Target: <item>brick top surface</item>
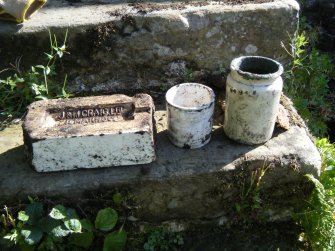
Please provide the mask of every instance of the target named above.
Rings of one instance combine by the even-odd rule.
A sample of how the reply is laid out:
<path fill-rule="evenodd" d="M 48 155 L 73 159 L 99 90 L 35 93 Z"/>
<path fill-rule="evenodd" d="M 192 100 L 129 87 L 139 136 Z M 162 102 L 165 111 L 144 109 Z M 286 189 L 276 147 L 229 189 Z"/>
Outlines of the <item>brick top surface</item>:
<path fill-rule="evenodd" d="M 114 133 L 119 132 L 129 132 L 143 128 L 150 127 L 151 122 L 151 115 L 154 108 L 152 98 L 146 94 L 141 94 L 131 97 L 124 95 L 117 94 L 115 95 L 75 98 L 63 100 L 45 100 L 35 102 L 28 107 L 28 112 L 23 127 L 31 139 L 38 140 L 49 138 L 59 138 L 76 137 L 86 135 L 97 135 Z"/>

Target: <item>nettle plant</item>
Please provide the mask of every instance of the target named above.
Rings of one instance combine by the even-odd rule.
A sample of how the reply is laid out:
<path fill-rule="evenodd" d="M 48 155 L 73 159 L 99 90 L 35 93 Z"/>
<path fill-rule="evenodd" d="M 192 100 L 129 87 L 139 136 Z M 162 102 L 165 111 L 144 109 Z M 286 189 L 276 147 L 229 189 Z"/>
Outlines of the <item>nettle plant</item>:
<path fill-rule="evenodd" d="M 3 231 L 3 244 L 9 247 L 19 247 L 22 251 L 39 250 L 85 250 L 91 248 L 95 235 L 99 235 L 104 237 L 104 241 L 102 250 L 107 251 L 122 250 L 126 244 L 127 234 L 123 229 L 123 224 L 119 230 L 112 231 L 115 227 L 118 221 L 118 213 L 112 208 L 108 207 L 99 211 L 95 219 L 94 225 L 88 218 L 80 219 L 75 210 L 71 208 L 67 208 L 62 205 L 57 205 L 51 209 L 49 213 L 45 214 L 42 203 L 31 200 L 31 202 L 24 210 L 19 212 L 15 220 L 5 206 L 5 215 L 2 215 Z"/>

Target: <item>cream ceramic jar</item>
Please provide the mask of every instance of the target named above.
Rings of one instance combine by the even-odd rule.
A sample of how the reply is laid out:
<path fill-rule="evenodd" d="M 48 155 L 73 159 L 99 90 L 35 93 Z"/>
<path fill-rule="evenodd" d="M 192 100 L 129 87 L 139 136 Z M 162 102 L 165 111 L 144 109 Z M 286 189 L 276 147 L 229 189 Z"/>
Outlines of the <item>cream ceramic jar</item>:
<path fill-rule="evenodd" d="M 231 71 L 227 78 L 226 91 L 226 102 L 225 111 L 224 130 L 227 136 L 232 139 L 241 143 L 250 144 L 258 144 L 266 142 L 272 137 L 278 110 L 280 98 L 282 92 L 283 82 L 281 76 L 283 72 L 283 68 L 281 64 L 269 58 L 256 56 L 245 56 L 234 59 L 231 63 L 230 67 Z"/>

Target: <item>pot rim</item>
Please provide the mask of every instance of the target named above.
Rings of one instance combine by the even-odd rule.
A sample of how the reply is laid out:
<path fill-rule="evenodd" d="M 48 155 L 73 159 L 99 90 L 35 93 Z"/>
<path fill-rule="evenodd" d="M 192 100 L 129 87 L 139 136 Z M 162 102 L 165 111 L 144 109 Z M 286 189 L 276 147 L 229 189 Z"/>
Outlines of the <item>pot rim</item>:
<path fill-rule="evenodd" d="M 209 87 L 205 85 L 198 83 L 183 83 L 173 86 L 166 92 L 165 99 L 167 103 L 168 104 L 173 107 L 177 108 L 181 110 L 188 111 L 197 111 L 202 110 L 208 108 L 212 106 L 215 100 L 215 95 L 213 90 Z M 172 102 L 170 97 L 169 96 L 170 93 L 175 89 L 179 88 L 181 86 L 192 86 L 201 87 L 207 90 L 210 96 L 210 102 L 207 103 L 200 106 L 195 106 L 189 107 L 178 105 Z"/>
<path fill-rule="evenodd" d="M 270 58 L 261 56 L 242 56 L 232 60 L 230 67 L 231 71 L 235 72 L 239 75 L 245 79 L 250 80 L 258 80 L 275 79 L 279 77 L 283 72 L 283 66 L 278 62 Z M 254 73 L 247 71 L 245 71 L 241 70 L 241 65 L 247 61 L 247 60 L 255 63 L 258 62 L 266 63 L 271 64 L 270 66 L 276 70 L 272 72 L 262 74 L 258 73 Z"/>

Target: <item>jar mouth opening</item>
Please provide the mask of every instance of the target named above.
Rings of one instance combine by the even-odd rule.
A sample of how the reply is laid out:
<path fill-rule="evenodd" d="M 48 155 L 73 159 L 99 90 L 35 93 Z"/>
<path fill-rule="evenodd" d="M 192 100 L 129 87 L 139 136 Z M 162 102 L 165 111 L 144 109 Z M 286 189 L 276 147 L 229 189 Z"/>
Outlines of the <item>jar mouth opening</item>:
<path fill-rule="evenodd" d="M 280 76 L 283 72 L 283 66 L 278 62 L 270 58 L 258 56 L 243 56 L 233 60 L 230 67 L 232 71 L 236 71 L 238 74 L 247 79 L 274 79 Z"/>
<path fill-rule="evenodd" d="M 191 111 L 194 110 L 205 109 L 211 107 L 215 99 L 215 95 L 212 89 L 207 86 L 197 83 L 183 83 L 172 87 L 167 91 L 166 96 L 166 102 L 170 105 L 176 108 L 183 110 L 187 110 Z"/>

